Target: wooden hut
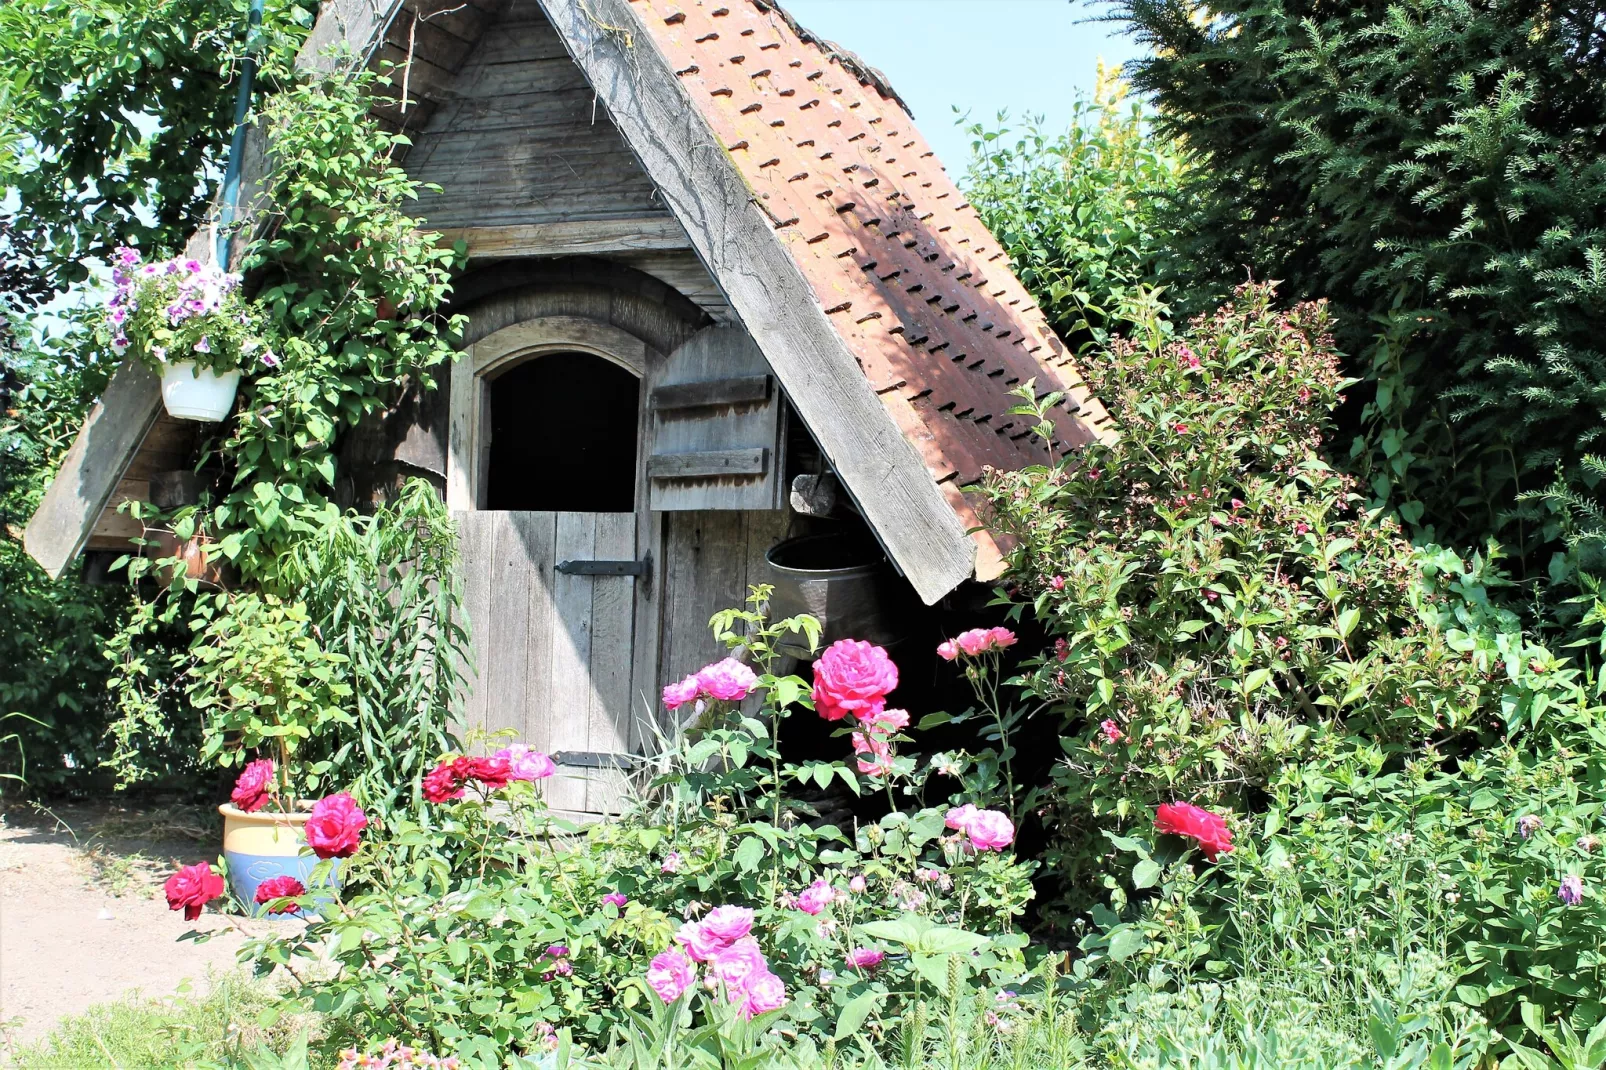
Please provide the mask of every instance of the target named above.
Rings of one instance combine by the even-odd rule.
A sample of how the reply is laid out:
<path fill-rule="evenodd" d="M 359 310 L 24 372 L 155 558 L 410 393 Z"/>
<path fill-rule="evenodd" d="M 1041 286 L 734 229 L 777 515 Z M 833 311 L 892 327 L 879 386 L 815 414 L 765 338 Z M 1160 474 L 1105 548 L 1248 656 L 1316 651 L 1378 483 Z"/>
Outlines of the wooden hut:
<path fill-rule="evenodd" d="M 443 190 L 418 203 L 430 226 L 467 243 L 471 260 L 452 301 L 471 323 L 447 389 L 403 401 L 342 444 L 342 495 L 357 504 L 402 473 L 435 480 L 461 524 L 464 584 L 479 655 L 471 722 L 518 729 L 528 741 L 582 766 L 643 747 L 643 717 L 660 687 L 713 657 L 707 619 L 769 576 L 764 555 L 811 513 L 826 512 L 820 489 L 840 487 L 835 525 L 862 524 L 883 550 L 902 587 L 929 606 L 968 581 L 995 577 L 1000 557 L 962 490 L 989 466 L 1008 470 L 1046 459 L 1008 393 L 1027 380 L 1070 397 L 1055 413 L 1056 452 L 1103 434 L 1107 418 L 1076 377 L 1064 348 L 883 77 L 850 54 L 808 33 L 771 0 L 325 0 L 301 63 L 327 67 L 342 42 L 362 61 L 398 63 L 395 95 L 375 103 L 375 115 L 412 137 L 406 170 Z M 153 497 L 153 481 L 192 462 L 188 426 L 165 416 L 150 373 L 125 365 L 89 419 L 26 534 L 27 549 L 55 575 L 86 550 L 127 548 L 119 500 Z M 601 777 L 554 785 L 555 803 L 576 810 L 607 810 L 613 788 Z M 246 159 L 249 190 L 272 148 L 252 139 Z"/>

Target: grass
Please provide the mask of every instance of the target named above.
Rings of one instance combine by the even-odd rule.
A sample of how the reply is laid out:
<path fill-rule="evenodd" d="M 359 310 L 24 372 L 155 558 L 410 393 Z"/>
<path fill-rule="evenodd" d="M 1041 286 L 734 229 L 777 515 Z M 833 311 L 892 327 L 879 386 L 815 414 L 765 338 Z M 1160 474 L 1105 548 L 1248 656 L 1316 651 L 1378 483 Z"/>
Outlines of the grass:
<path fill-rule="evenodd" d="M 275 1009 L 279 996 L 273 985 L 233 973 L 210 979 L 204 996 L 181 994 L 169 999 L 129 999 L 95 1007 L 81 1016 L 66 1019 L 43 1041 L 14 1050 L 10 1066 L 16 1070 L 77 1070 L 91 1067 L 112 1070 L 140 1070 L 204 1065 L 254 1050 L 263 1042 L 276 1051 L 284 1049 L 305 1030 L 316 1032 L 319 1023 L 307 1016 L 280 1016 Z"/>

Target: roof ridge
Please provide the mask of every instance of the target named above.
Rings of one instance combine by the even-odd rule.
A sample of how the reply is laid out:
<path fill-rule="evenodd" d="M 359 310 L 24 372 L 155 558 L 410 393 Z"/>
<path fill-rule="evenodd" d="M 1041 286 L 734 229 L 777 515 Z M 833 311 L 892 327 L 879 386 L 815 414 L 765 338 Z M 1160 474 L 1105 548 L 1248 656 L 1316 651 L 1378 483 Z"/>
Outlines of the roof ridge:
<path fill-rule="evenodd" d="M 884 73 L 866 63 L 853 52 L 807 29 L 776 0 L 750 0 L 760 12 L 772 12 L 778 15 L 802 42 L 813 45 L 858 78 L 861 84 L 874 88 L 884 98 L 894 101 L 911 119 L 915 118 L 913 111 L 892 86 Z"/>

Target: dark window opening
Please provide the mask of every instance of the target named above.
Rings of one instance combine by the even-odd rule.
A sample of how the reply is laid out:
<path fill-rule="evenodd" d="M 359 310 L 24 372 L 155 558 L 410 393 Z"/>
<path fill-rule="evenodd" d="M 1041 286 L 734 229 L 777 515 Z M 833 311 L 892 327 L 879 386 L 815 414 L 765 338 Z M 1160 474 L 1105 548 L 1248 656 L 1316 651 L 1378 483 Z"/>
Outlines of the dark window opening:
<path fill-rule="evenodd" d="M 538 356 L 490 380 L 491 428 L 486 509 L 514 511 L 631 512 L 635 507 L 638 425 L 639 381 L 629 371 L 600 357 L 578 352 Z"/>

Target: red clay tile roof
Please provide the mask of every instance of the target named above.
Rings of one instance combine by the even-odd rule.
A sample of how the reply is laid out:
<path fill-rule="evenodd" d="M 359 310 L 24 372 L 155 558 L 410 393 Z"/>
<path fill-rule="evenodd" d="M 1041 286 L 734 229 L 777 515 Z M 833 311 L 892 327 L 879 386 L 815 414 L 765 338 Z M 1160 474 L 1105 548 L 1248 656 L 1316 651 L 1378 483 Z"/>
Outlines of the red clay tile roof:
<path fill-rule="evenodd" d="M 757 197 L 886 407 L 966 521 L 975 521 L 956 488 L 979 478 L 985 465 L 1010 470 L 1045 460 L 1044 447 L 1028 435 L 1026 419 L 1007 414 L 1017 402 L 1007 391 L 1034 377 L 1040 394 L 1065 389 L 1074 401 L 1056 412 L 1057 450 L 1069 450 L 1107 432 L 1109 416 L 1085 388 L 1062 344 L 1009 266 L 1008 258 L 947 174 L 884 79 L 850 55 L 804 31 L 770 0 L 630 0 Z"/>

